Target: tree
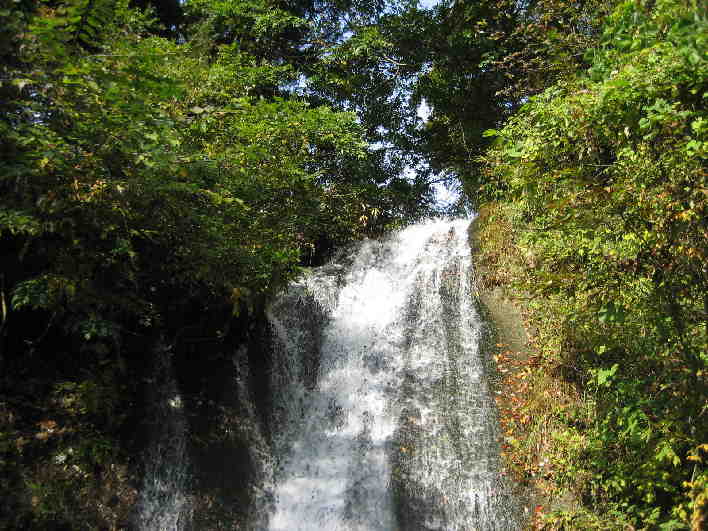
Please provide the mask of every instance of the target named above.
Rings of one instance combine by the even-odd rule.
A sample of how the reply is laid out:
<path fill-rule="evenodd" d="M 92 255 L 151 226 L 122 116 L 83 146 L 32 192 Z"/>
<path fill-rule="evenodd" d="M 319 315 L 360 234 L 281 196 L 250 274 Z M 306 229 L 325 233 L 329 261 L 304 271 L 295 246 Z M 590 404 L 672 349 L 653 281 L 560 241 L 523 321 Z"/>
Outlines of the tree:
<path fill-rule="evenodd" d="M 291 87 L 314 57 L 303 47 L 310 27 L 298 14 L 307 8 L 263 2 L 190 2 L 176 14 L 158 3 L 161 22 L 124 2 L 72 0 L 58 3 L 14 3 L 0 13 L 6 24 L 0 123 L 0 240 L 4 254 L 0 274 L 0 334 L 1 402 L 10 408 L 2 413 L 3 495 L 17 508 L 10 526 L 25 527 L 64 521 L 69 527 L 109 527 L 88 491 L 105 491 L 101 477 L 116 473 L 129 459 L 128 444 L 119 437 L 140 394 L 140 371 L 158 341 L 180 346 L 186 324 L 197 309 L 222 321 L 203 332 L 222 342 L 231 315 L 245 312 L 299 273 L 299 265 L 333 244 L 361 236 L 376 217 L 395 222 L 408 213 L 363 170 L 373 164 L 354 114 L 307 101 Z M 52 431 L 42 428 L 46 412 L 52 415 Z M 21 502 L 34 496 L 39 501 L 33 506 Z M 51 460 L 58 452 L 64 461 Z"/>

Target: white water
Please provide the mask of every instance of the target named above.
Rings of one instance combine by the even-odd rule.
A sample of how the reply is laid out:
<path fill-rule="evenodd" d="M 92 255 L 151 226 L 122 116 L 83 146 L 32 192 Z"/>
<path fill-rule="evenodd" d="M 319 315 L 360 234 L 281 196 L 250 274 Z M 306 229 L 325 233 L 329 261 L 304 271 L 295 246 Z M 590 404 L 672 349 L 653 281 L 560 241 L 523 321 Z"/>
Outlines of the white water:
<path fill-rule="evenodd" d="M 520 528 L 517 509 L 501 482 L 495 414 L 479 349 L 482 327 L 473 305 L 467 232 L 468 220 L 429 222 L 412 226 L 382 242 L 363 242 L 350 265 L 331 264 L 311 274 L 293 286 L 271 309 L 269 317 L 279 346 L 274 353 L 273 389 L 276 394 L 273 424 L 276 465 L 273 506 L 267 527 L 273 531 L 511 530 Z"/>
<path fill-rule="evenodd" d="M 191 518 L 191 507 L 186 493 L 188 477 L 188 461 L 186 443 L 187 425 L 183 409 L 182 399 L 178 391 L 175 379 L 172 373 L 171 354 L 168 348 L 160 347 L 155 355 L 156 363 L 151 389 L 153 410 L 150 415 L 152 424 L 153 437 L 145 459 L 146 467 L 137 510 L 137 528 L 142 531 L 183 531 Z"/>

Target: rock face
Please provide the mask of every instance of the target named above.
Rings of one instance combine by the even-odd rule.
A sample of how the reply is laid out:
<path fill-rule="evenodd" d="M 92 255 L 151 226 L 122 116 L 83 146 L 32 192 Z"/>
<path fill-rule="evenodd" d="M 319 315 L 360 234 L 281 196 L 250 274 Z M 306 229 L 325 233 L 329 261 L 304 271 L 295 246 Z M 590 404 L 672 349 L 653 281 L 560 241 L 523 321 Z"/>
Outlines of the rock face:
<path fill-rule="evenodd" d="M 268 512 L 272 506 L 272 487 L 274 471 L 273 449 L 285 422 L 282 403 L 283 388 L 296 383 L 306 389 L 314 387 L 318 373 L 322 325 L 326 318 L 325 309 L 300 283 L 295 283 L 267 309 L 262 303 L 240 312 L 237 318 L 218 319 L 225 314 L 202 317 L 199 325 L 186 330 L 176 347 L 170 347 L 170 366 L 161 368 L 167 377 L 174 376 L 173 394 L 179 395 L 181 420 L 185 428 L 184 463 L 163 463 L 162 478 L 184 475 L 173 487 L 183 489 L 184 502 L 168 504 L 165 500 L 175 500 L 177 494 L 167 495 L 154 488 L 142 496 L 134 509 L 129 525 L 147 531 L 164 528 L 170 530 L 239 529 L 264 529 Z M 145 389 L 146 413 L 143 464 L 137 474 L 144 477 L 160 475 L 155 465 L 144 460 L 155 459 L 155 443 L 174 431 L 174 425 L 164 413 L 156 415 L 149 403 L 156 398 L 152 379 Z M 284 327 L 294 327 L 285 314 L 288 310 L 297 316 L 301 357 L 288 357 L 288 345 L 283 343 Z M 145 518 L 145 507 L 162 506 L 161 521 L 177 523 L 166 527 Z M 321 272 L 336 273 L 336 268 L 324 266 Z"/>
<path fill-rule="evenodd" d="M 226 529 L 248 519 L 254 492 L 264 476 L 263 455 L 267 453 L 267 422 L 270 412 L 268 325 L 262 303 L 241 311 L 235 318 L 231 303 L 207 308 L 198 300 L 182 300 L 158 322 L 143 326 L 144 335 L 126 334 L 118 344 L 108 347 L 95 341 L 77 345 L 58 327 L 52 328 L 31 350 L 20 341 L 25 329 L 30 336 L 41 322 L 35 314 L 14 313 L 12 333 L 7 335 L 0 366 L 0 529 L 60 530 L 65 529 Z"/>
<path fill-rule="evenodd" d="M 490 359 L 498 360 L 490 374 L 490 381 L 497 398 L 497 404 L 502 413 L 501 424 L 503 429 L 509 432 L 511 423 L 514 427 L 513 436 L 520 438 L 535 437 L 527 428 L 519 428 L 512 419 L 503 417 L 504 413 L 513 413 L 518 410 L 518 401 L 530 399 L 535 390 L 519 391 L 519 382 L 525 381 L 522 372 L 537 363 L 540 354 L 533 344 L 538 331 L 527 323 L 528 310 L 522 300 L 515 300 L 509 296 L 511 283 L 515 276 L 524 275 L 524 268 L 536 266 L 534 257 L 520 255 L 517 248 L 507 248 L 511 240 L 510 228 L 493 221 L 488 211 L 482 209 L 480 215 L 471 225 L 468 233 L 473 262 L 476 268 L 476 298 L 479 310 L 488 326 L 488 333 L 484 348 Z M 522 473 L 517 470 L 519 457 L 511 449 L 505 459 L 508 473 L 514 478 L 513 484 L 516 496 L 530 525 L 534 525 L 535 514 L 538 508 L 566 511 L 578 507 L 578 501 L 568 492 L 558 495 L 548 496 L 541 482 L 543 472 L 532 474 L 527 470 Z M 545 400 L 542 394 L 532 400 Z M 486 264 L 485 257 L 490 260 Z"/>
<path fill-rule="evenodd" d="M 184 398 L 184 410 L 188 425 L 189 493 L 189 517 L 184 525 L 187 530 L 248 528 L 258 511 L 254 501 L 264 498 L 261 494 L 270 476 L 269 443 L 269 422 L 271 406 L 271 389 L 269 376 L 271 369 L 272 334 L 262 305 L 249 312 L 242 312 L 239 317 L 230 321 L 230 328 L 221 341 L 207 342 L 196 339 L 175 358 L 175 370 Z"/>

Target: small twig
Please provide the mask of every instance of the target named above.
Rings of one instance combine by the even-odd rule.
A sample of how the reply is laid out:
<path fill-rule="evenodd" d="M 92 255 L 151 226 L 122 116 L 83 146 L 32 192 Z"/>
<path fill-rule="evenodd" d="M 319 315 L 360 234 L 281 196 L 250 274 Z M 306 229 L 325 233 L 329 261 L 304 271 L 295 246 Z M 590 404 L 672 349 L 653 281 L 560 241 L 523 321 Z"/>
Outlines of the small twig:
<path fill-rule="evenodd" d="M 408 64 L 399 62 L 385 55 L 382 55 L 382 58 L 386 61 L 397 66 L 402 67 L 406 67 L 411 66 Z"/>
<path fill-rule="evenodd" d="M 32 355 L 38 344 L 42 342 L 49 332 L 53 323 L 53 322 L 56 317 L 58 312 L 55 311 L 51 316 L 44 331 L 36 340 L 32 341 L 25 341 L 30 347 L 30 355 Z"/>
<path fill-rule="evenodd" d="M 4 273 L 0 275 L 0 308 L 2 321 L 0 324 L 0 336 L 6 324 L 8 309 L 7 311 L 7 307 L 5 295 L 4 278 Z"/>
<path fill-rule="evenodd" d="M 4 273 L 0 275 L 0 309 L 2 313 L 2 320 L 0 323 L 0 367 L 2 366 L 2 362 L 4 357 L 3 352 L 4 348 L 3 347 L 4 343 L 3 338 L 7 322 L 7 318 L 8 310 L 5 296 L 5 292 Z"/>
<path fill-rule="evenodd" d="M 128 58 L 137 57 L 152 57 L 165 56 L 176 55 L 180 52 L 166 52 L 162 53 L 148 53 L 140 54 L 136 53 L 122 54 L 92 54 L 85 56 L 90 58 L 99 57 L 130 57 Z"/>

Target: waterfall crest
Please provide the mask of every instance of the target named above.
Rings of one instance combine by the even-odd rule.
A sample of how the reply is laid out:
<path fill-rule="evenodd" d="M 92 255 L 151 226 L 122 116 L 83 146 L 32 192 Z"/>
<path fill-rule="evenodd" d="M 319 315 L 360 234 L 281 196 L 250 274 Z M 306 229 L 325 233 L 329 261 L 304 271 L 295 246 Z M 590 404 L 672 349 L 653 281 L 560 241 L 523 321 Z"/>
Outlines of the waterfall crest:
<path fill-rule="evenodd" d="M 267 527 L 272 531 L 323 530 L 332 531 L 397 530 L 520 530 L 518 509 L 502 481 L 495 411 L 479 346 L 483 327 L 473 304 L 467 230 L 469 220 L 437 221 L 414 225 L 381 241 L 363 241 L 349 264 L 332 263 L 298 280 L 269 310 L 269 321 L 276 337 L 271 385 L 274 393 L 272 426 L 275 465 L 272 509 Z"/>

